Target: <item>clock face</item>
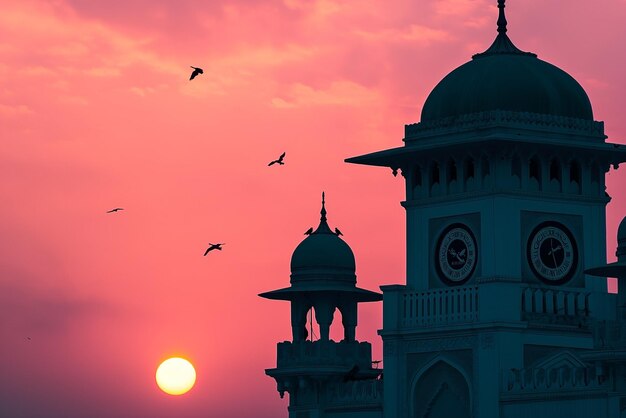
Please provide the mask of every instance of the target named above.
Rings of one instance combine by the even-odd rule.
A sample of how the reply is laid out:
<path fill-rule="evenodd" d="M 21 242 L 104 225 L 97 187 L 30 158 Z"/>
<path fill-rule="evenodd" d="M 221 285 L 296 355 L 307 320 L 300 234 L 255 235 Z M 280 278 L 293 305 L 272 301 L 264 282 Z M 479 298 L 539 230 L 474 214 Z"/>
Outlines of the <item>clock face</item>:
<path fill-rule="evenodd" d="M 466 226 L 462 224 L 452 224 L 443 231 L 437 243 L 435 264 L 437 272 L 442 281 L 449 285 L 459 285 L 465 283 L 471 276 L 477 264 L 477 247 L 475 238 L 470 229 Z"/>
<path fill-rule="evenodd" d="M 570 280 L 576 270 L 578 259 L 578 255 L 576 243 L 574 238 L 570 231 L 564 226 L 555 222 L 544 222 L 536 227 L 530 235 L 527 248 L 527 258 L 532 271 L 539 279 L 548 284 L 555 285 L 559 285 L 565 283 Z"/>

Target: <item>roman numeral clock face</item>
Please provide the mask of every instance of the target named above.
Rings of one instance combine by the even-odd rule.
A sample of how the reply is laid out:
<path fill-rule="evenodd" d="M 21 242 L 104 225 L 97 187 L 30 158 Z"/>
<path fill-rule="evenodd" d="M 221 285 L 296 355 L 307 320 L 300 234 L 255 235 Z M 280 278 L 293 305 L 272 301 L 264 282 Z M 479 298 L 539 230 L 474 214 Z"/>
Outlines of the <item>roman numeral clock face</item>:
<path fill-rule="evenodd" d="M 530 267 L 534 274 L 546 284 L 555 285 L 563 284 L 570 280 L 576 270 L 578 259 L 578 254 L 575 239 L 569 230 L 561 224 L 554 222 L 544 222 L 536 227 L 530 235 L 527 250 L 527 256 Z"/>
<path fill-rule="evenodd" d="M 462 224 L 454 224 L 447 227 L 441 234 L 436 247 L 436 257 L 435 264 L 438 275 L 443 282 L 449 285 L 460 285 L 468 281 L 476 267 L 477 259 L 477 247 L 475 238 L 470 229 L 466 226 Z"/>

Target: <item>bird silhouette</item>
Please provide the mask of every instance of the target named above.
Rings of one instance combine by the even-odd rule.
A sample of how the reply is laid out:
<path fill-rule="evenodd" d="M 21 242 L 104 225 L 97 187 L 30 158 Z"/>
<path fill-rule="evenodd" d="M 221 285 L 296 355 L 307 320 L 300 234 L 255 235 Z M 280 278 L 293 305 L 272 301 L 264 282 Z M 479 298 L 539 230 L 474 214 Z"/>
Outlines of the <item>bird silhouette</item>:
<path fill-rule="evenodd" d="M 209 243 L 209 246 L 205 252 L 204 255 L 205 257 L 210 251 L 215 250 L 222 250 L 222 246 L 226 244 L 225 243 L 221 243 L 215 244 Z"/>
<path fill-rule="evenodd" d="M 112 213 L 120 211 L 121 210 L 125 210 L 122 208 L 118 207 L 113 209 L 112 209 L 106 212 L 107 213 Z"/>
<path fill-rule="evenodd" d="M 337 228 L 335 228 L 335 231 L 334 231 L 337 236 L 341 236 L 343 235 L 341 231 Z"/>
<path fill-rule="evenodd" d="M 311 235 L 313 233 L 313 229 L 312 227 L 308 229 L 304 234 L 305 235 Z"/>
<path fill-rule="evenodd" d="M 286 154 L 286 152 L 283 152 L 277 160 L 274 160 L 269 163 L 268 166 L 272 166 L 272 165 L 277 163 L 280 165 L 284 165 L 284 164 L 283 160 Z"/>
<path fill-rule="evenodd" d="M 192 72 L 189 80 L 192 80 L 197 76 L 201 74 L 203 74 L 203 70 L 201 68 L 197 67 L 189 66 L 195 70 Z"/>

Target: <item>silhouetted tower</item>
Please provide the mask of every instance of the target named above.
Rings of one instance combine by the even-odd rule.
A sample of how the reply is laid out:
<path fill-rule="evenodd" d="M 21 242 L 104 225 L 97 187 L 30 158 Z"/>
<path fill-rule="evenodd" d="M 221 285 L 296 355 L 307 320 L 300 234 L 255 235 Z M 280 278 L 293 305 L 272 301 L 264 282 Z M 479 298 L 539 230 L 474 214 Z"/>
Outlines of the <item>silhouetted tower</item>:
<path fill-rule="evenodd" d="M 498 1 L 497 36 L 491 46 L 448 74 L 436 85 L 423 105 L 420 123 L 405 125 L 403 146 L 348 159 L 347 162 L 391 168 L 394 173 L 401 170 L 406 186 L 406 284 L 380 287 L 383 291 L 384 391 L 384 417 L 397 418 L 563 416 L 573 417 L 616 416 L 602 408 L 613 394 L 613 385 L 586 355 L 594 348 L 593 324 L 614 318 L 615 296 L 607 294 L 605 282 L 584 275 L 585 267 L 605 262 L 605 208 L 611 197 L 605 192 L 605 173 L 626 159 L 626 147 L 606 142 L 603 122 L 595 122 L 589 97 L 577 81 L 561 69 L 517 48 L 508 37 L 503 0 Z"/>
<path fill-rule="evenodd" d="M 291 259 L 291 287 L 259 294 L 264 298 L 291 301 L 292 340 L 277 344 L 277 367 L 265 372 L 276 380 L 281 397 L 289 392 L 289 417 L 322 418 L 328 409 L 340 410 L 342 417 L 361 416 L 368 411 L 380 411 L 382 383 L 376 378 L 382 373 L 381 369 L 372 368 L 371 343 L 355 341 L 355 333 L 357 322 L 357 303 L 382 300 L 381 294 L 356 287 L 355 258 L 349 246 L 331 230 L 327 223 L 324 195 L 323 193 L 320 225 L 296 247 Z M 344 332 L 342 341 L 336 342 L 330 339 L 330 328 L 336 308 L 341 312 Z M 313 307 L 315 320 L 319 327 L 319 339 L 315 341 L 307 340 L 307 314 Z"/>

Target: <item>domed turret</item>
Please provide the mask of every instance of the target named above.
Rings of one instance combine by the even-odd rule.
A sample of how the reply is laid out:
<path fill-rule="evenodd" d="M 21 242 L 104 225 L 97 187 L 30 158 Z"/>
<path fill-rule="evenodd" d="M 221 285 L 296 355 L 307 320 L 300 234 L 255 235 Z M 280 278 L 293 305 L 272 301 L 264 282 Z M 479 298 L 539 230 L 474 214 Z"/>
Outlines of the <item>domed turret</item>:
<path fill-rule="evenodd" d="M 317 282 L 329 280 L 328 286 L 334 287 L 343 282 L 350 283 L 353 287 L 356 282 L 355 269 L 355 259 L 351 248 L 341 239 L 337 233 L 332 232 L 327 222 L 324 197 L 323 196 L 320 223 L 316 230 L 309 234 L 294 250 L 291 260 L 291 284 L 295 285 L 313 281 Z"/>
<path fill-rule="evenodd" d="M 265 293 L 260 296 L 271 298 L 291 300 L 292 296 L 297 293 L 307 292 L 340 291 L 344 296 L 349 294 L 355 297 L 359 301 L 373 301 L 380 300 L 380 294 L 362 289 L 356 287 L 355 258 L 351 249 L 345 241 L 339 237 L 340 231 L 333 232 L 327 222 L 324 193 L 322 193 L 322 203 L 320 223 L 314 231 L 310 231 L 307 236 L 295 249 L 291 258 L 291 287 Z"/>
<path fill-rule="evenodd" d="M 329 329 L 335 309 L 341 310 L 345 341 L 355 341 L 357 306 L 358 302 L 369 302 L 382 300 L 382 294 L 356 287 L 355 260 L 352 250 L 339 236 L 340 232 L 336 227 L 334 233 L 327 223 L 324 192 L 322 195 L 322 204 L 320 224 L 315 231 L 307 231 L 308 235 L 296 248 L 291 259 L 291 286 L 260 294 L 264 298 L 290 301 L 292 305 L 292 332 L 294 341 L 306 340 L 306 314 L 313 306 L 317 322 L 320 327 L 320 339 L 325 341 L 329 340 Z"/>
<path fill-rule="evenodd" d="M 504 14 L 504 0 L 498 2 L 499 9 L 498 34 L 491 47 L 484 52 L 473 56 L 472 60 L 449 73 L 432 91 L 424 104 L 421 116 L 422 122 L 432 121 L 437 119 L 494 110 L 525 112 L 589 120 L 593 120 L 592 108 L 588 96 L 578 82 L 564 71 L 553 65 L 539 59 L 535 54 L 519 50 L 506 35 L 506 20 Z"/>

